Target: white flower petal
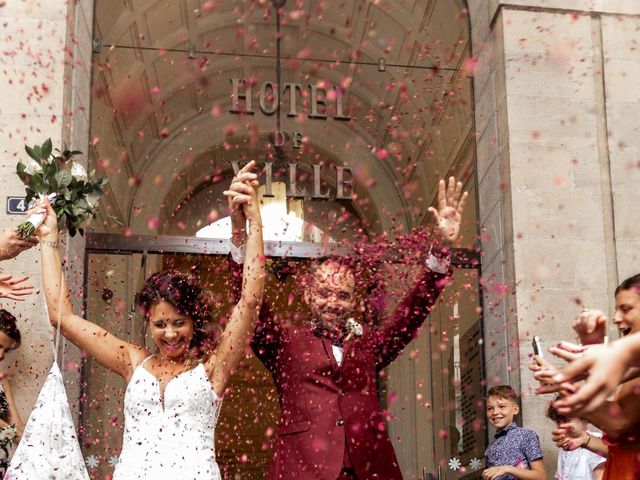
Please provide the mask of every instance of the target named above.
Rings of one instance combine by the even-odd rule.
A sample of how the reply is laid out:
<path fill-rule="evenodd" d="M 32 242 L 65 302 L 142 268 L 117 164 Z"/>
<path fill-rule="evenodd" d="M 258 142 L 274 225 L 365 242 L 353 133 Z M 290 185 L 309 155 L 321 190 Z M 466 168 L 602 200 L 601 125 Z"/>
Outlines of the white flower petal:
<path fill-rule="evenodd" d="M 88 177 L 87 173 L 84 167 L 80 164 L 76 162 L 71 162 L 71 174 L 78 180 L 82 180 L 86 181 Z"/>
<path fill-rule="evenodd" d="M 93 193 L 88 195 L 87 194 L 86 200 L 89 205 L 92 209 L 95 209 L 98 205 L 100 194 L 98 193 Z"/>
<path fill-rule="evenodd" d="M 26 168 L 25 169 L 25 173 L 29 175 L 33 175 L 33 174 L 42 172 L 42 168 L 40 164 L 33 159 L 29 158 L 26 162 L 24 162 Z"/>

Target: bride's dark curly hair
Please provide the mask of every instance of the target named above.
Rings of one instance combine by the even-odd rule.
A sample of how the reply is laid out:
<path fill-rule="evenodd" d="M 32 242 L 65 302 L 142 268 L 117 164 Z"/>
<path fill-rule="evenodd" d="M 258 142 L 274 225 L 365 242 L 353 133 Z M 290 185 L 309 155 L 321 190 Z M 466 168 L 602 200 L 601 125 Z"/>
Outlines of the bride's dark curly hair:
<path fill-rule="evenodd" d="M 208 294 L 189 276 L 179 272 L 170 270 L 155 273 L 147 279 L 141 292 L 137 295 L 136 302 L 141 309 L 146 320 L 149 320 L 151 307 L 161 301 L 165 301 L 173 306 L 178 312 L 191 318 L 194 324 L 194 334 L 190 344 L 190 349 L 199 358 L 208 357 L 217 344 L 217 328 L 213 321 L 211 302 Z"/>
<path fill-rule="evenodd" d="M 19 347 L 21 343 L 21 334 L 17 326 L 16 317 L 11 314 L 11 313 L 4 309 L 0 309 L 0 331 L 7 335 L 10 339 L 14 341 L 14 345 L 12 349 L 15 349 Z"/>

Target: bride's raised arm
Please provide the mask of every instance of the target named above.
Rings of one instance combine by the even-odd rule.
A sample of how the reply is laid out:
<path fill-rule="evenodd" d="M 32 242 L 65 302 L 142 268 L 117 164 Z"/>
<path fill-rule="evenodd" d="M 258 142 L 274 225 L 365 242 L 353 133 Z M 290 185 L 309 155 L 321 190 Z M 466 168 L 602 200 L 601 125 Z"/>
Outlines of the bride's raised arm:
<path fill-rule="evenodd" d="M 240 299 L 236 305 L 222 335 L 220 343 L 208 363 L 208 369 L 215 392 L 219 396 L 224 392 L 227 382 L 242 358 L 249 343 L 262 302 L 265 278 L 265 261 L 262 231 L 262 222 L 258 206 L 257 194 L 255 184 L 249 181 L 232 183 L 225 195 L 231 197 L 231 208 L 242 208 L 249 223 L 249 230 L 247 238 L 245 261 L 243 267 L 243 281 Z M 254 162 L 250 162 L 242 171 L 249 171 L 254 167 Z"/>
<path fill-rule="evenodd" d="M 42 269 L 42 280 L 50 322 L 54 328 L 60 326 L 61 333 L 74 344 L 86 352 L 103 366 L 113 371 L 128 380 L 132 372 L 132 358 L 136 359 L 145 355 L 139 347 L 119 339 L 111 334 L 101 327 L 75 314 L 72 308 L 69 291 L 62 271 L 60 255 L 58 250 L 59 238 L 56 215 L 48 201 L 44 200 L 44 203 L 34 209 L 31 213 L 46 213 L 46 219 L 36 232 L 40 242 Z"/>

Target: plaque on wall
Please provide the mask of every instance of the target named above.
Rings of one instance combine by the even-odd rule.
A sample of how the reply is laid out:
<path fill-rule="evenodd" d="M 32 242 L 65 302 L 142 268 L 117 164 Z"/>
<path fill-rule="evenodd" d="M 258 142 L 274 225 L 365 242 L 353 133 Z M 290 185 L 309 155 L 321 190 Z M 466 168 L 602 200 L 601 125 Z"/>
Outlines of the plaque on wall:
<path fill-rule="evenodd" d="M 26 201 L 24 196 L 7 196 L 6 199 L 6 214 L 11 215 L 25 215 L 28 208 Z"/>

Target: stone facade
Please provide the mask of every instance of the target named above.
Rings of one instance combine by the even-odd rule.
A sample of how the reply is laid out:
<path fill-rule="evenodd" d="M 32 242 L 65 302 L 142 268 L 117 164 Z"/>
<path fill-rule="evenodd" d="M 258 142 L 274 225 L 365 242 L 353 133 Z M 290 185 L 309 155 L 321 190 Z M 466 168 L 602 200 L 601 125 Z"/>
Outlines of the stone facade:
<path fill-rule="evenodd" d="M 486 349 L 488 384 L 509 383 L 527 395 L 536 385 L 526 367 L 531 355 L 530 343 L 532 335 L 541 334 L 545 347 L 573 336 L 570 327 L 582 304 L 612 313 L 614 288 L 622 279 L 639 271 L 640 225 L 632 219 L 638 215 L 638 139 L 640 124 L 630 113 L 638 104 L 638 89 L 633 86 L 640 67 L 638 3 L 619 1 L 520 1 L 515 2 L 469 1 L 474 51 L 480 65 L 475 77 L 475 94 L 480 214 L 485 285 L 485 338 L 495 339 Z M 551 473 L 557 456 L 549 434 L 553 424 L 540 420 L 548 399 L 526 395 L 522 408 L 523 424 L 535 427 L 544 445 L 546 465 Z"/>
<path fill-rule="evenodd" d="M 65 79 L 66 65 L 65 51 L 67 26 L 67 1 L 43 1 L 36 2 L 4 2 L 0 12 L 2 24 L 3 50 L 0 56 L 3 72 L 0 78 L 3 101 L 0 107 L 1 156 L 0 163 L 0 190 L 4 195 L 20 195 L 24 193 L 22 185 L 16 181 L 15 165 L 18 158 L 22 158 L 25 142 L 40 141 L 50 137 L 57 146 L 61 144 L 65 107 Z M 25 422 L 51 364 L 50 336 L 43 298 L 36 297 L 21 303 L 9 302 L 1 304 L 19 317 L 19 324 L 24 340 L 21 348 L 9 355 L 3 366 L 13 378 L 14 393 L 21 416 Z M 34 248 L 15 259 L 4 262 L 0 267 L 5 273 L 29 275 L 36 286 L 40 287 L 39 250 Z M 15 226 L 23 217 L 0 215 L 0 224 L 2 228 Z"/>
<path fill-rule="evenodd" d="M 0 78 L 4 99 L 0 112 L 1 151 L 0 168 L 0 183 L 3 196 L 22 195 L 24 191 L 20 183 L 16 181 L 15 168 L 17 160 L 24 158 L 24 145 L 52 139 L 54 146 L 71 145 L 87 153 L 89 146 L 89 97 L 91 70 L 91 36 L 93 13 L 93 2 L 88 0 L 77 1 L 31 1 L 5 2 L 0 9 L 0 18 L 3 24 L 3 51 L 0 57 L 4 72 Z M 22 303 L 9 302 L 1 304 L 19 318 L 23 341 L 22 347 L 8 356 L 5 364 L 14 386 L 14 394 L 23 422 L 27 419 L 53 358 L 51 344 L 52 334 L 49 327 L 44 300 L 40 294 Z M 60 355 L 72 409 L 79 413 L 80 371 L 80 351 L 63 340 Z M 38 248 L 34 248 L 0 265 L 3 272 L 15 275 L 29 275 L 38 290 L 42 287 Z M 84 241 L 76 237 L 64 246 L 70 289 L 82 292 L 84 269 Z M 2 214 L 0 218 L 0 228 L 13 227 L 24 218 Z M 73 296 L 76 311 L 82 311 L 82 297 Z"/>
<path fill-rule="evenodd" d="M 555 463 L 555 449 L 548 434 L 552 423 L 541 420 L 547 399 L 530 395 L 534 383 L 527 369 L 531 336 L 540 333 L 546 346 L 571 337 L 570 322 L 579 311 L 578 302 L 612 312 L 612 292 L 619 281 L 640 270 L 639 180 L 640 126 L 636 116 L 640 95 L 636 80 L 640 72 L 640 4 L 635 0 L 468 0 L 472 46 L 478 64 L 474 72 L 478 208 L 483 254 L 485 365 L 489 385 L 507 382 L 526 394 L 522 407 L 524 425 L 534 426 L 541 436 L 549 473 Z M 26 141 L 51 137 L 56 145 L 66 142 L 88 152 L 93 1 L 26 0 L 2 2 L 3 41 L 1 86 L 5 97 L 0 109 L 0 187 L 5 196 L 22 194 L 13 171 Z M 24 339 L 22 348 L 4 360 L 13 380 L 20 411 L 25 421 L 50 365 L 50 334 L 40 297 L 23 303 L 7 305 L 20 318 Z M 37 248 L 1 265 L 3 272 L 28 274 L 40 286 Z M 78 288 L 82 283 L 84 254 L 81 240 L 68 245 L 70 280 Z M 65 366 L 70 398 L 77 398 L 79 354 L 68 347 Z M 15 226 L 19 218 L 1 214 L 1 227 Z"/>

